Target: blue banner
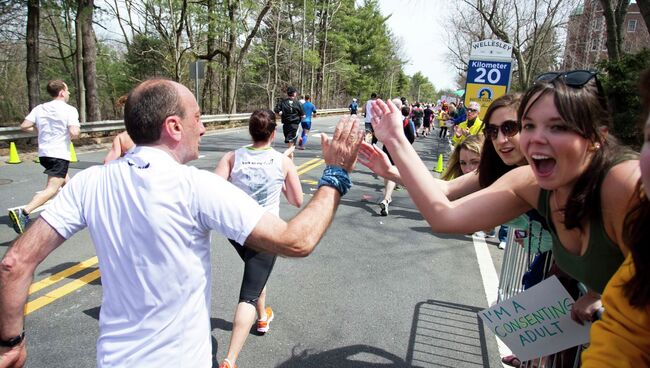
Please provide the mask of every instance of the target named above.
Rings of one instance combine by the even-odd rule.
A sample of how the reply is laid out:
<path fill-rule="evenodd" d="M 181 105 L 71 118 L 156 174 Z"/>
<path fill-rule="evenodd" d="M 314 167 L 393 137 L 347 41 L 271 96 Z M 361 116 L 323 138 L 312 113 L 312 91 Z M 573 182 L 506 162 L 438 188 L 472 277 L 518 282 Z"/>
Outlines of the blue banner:
<path fill-rule="evenodd" d="M 500 85 L 508 87 L 511 71 L 511 62 L 503 61 L 492 61 L 470 60 L 468 66 L 467 83 L 487 85 Z"/>

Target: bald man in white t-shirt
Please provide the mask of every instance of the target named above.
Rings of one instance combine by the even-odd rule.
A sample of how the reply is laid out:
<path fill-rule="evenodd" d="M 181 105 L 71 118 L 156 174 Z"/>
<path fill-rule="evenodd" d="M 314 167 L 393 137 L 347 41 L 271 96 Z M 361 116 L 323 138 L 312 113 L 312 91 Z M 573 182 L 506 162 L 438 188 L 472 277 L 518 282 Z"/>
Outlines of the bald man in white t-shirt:
<path fill-rule="evenodd" d="M 198 158 L 200 138 L 206 130 L 200 119 L 200 109 L 192 93 L 184 85 L 168 80 L 154 79 L 143 82 L 130 93 L 125 108 L 125 126 L 136 147 L 124 156 L 105 165 L 94 166 L 76 174 L 41 215 L 7 252 L 0 265 L 0 362 L 9 366 L 22 366 L 26 358 L 24 322 L 24 308 L 34 271 L 47 255 L 78 231 L 87 228 L 95 246 L 102 278 L 103 296 L 99 321 L 99 336 L 97 342 L 97 367 L 181 367 L 204 368 L 212 367 L 210 313 L 211 298 L 210 232 L 214 230 L 244 246 L 257 250 L 293 257 L 305 257 L 312 252 L 330 224 L 342 197 L 352 187 L 348 173 L 353 169 L 361 140 L 358 123 L 354 117 L 346 116 L 338 123 L 332 141 L 322 134 L 323 157 L 327 165 L 311 200 L 295 217 L 287 222 L 267 211 L 243 191 L 217 175 L 184 164 Z"/>

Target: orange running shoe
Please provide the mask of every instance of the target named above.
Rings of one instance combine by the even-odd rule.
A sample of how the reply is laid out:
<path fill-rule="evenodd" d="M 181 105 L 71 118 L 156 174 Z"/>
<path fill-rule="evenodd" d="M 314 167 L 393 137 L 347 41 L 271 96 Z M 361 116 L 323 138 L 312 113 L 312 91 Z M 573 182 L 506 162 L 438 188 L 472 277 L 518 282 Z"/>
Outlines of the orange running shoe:
<path fill-rule="evenodd" d="M 236 368 L 237 366 L 233 363 L 231 363 L 228 359 L 224 359 L 220 365 L 219 364 L 219 368 Z"/>
<path fill-rule="evenodd" d="M 269 331 L 270 324 L 274 318 L 274 314 L 270 306 L 265 308 L 267 318 L 265 321 L 259 320 L 257 322 L 257 331 L 261 333 L 265 333 Z"/>

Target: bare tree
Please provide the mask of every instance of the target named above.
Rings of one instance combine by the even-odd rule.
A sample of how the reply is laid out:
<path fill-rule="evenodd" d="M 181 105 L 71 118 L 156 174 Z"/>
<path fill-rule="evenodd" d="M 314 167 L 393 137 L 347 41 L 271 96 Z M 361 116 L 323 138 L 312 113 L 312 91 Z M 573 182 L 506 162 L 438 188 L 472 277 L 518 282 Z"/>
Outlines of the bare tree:
<path fill-rule="evenodd" d="M 516 72 L 518 87 L 523 90 L 530 84 L 535 73 L 541 68 L 542 70 L 551 68 L 556 65 L 541 65 L 539 61 L 550 58 L 543 56 L 560 54 L 561 45 L 557 40 L 557 35 L 565 25 L 565 20 L 575 0 L 569 1 L 557 0 L 463 0 L 464 4 L 471 10 L 474 15 L 483 21 L 489 30 L 477 34 L 477 29 L 470 27 L 475 34 L 492 35 L 505 42 L 513 44 L 513 53 L 516 63 Z M 554 60 L 552 64 L 558 64 Z"/>
<path fill-rule="evenodd" d="M 39 41 L 40 19 L 40 7 L 39 0 L 28 0 L 28 14 L 26 34 L 27 61 L 26 66 L 26 76 L 28 84 L 28 90 L 29 110 L 33 109 L 40 101 L 39 70 Z"/>
<path fill-rule="evenodd" d="M 230 113 L 236 113 L 236 101 L 237 83 L 239 75 L 239 69 L 251 43 L 258 31 L 261 23 L 267 13 L 273 4 L 274 0 L 266 0 L 256 18 L 254 25 L 248 32 L 243 45 L 239 46 L 238 41 L 240 37 L 238 25 L 243 22 L 239 11 L 241 4 L 239 0 L 227 0 L 226 4 L 229 20 L 226 46 L 222 48 L 216 48 L 205 54 L 199 54 L 196 58 L 212 61 L 217 55 L 221 55 L 225 59 L 226 81 L 225 109 Z"/>
<path fill-rule="evenodd" d="M 623 44 L 624 42 L 623 35 L 624 20 L 631 0 L 600 0 L 600 3 L 603 8 L 603 14 L 606 20 L 607 46 L 608 57 L 610 61 L 619 60 L 623 53 Z"/>
<path fill-rule="evenodd" d="M 85 91 L 85 98 L 87 117 L 87 121 L 97 121 L 101 120 L 100 104 L 97 89 L 97 75 L 96 66 L 97 50 L 95 33 L 93 27 L 94 0 L 79 0 L 77 13 L 78 23 L 77 23 L 80 28 L 82 37 L 83 72 L 83 76 Z"/>

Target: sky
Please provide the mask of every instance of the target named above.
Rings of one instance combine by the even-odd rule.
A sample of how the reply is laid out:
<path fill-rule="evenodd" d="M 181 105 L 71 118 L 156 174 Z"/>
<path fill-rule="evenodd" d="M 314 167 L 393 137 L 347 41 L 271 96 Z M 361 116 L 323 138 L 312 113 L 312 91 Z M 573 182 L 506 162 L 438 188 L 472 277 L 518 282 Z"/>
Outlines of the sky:
<path fill-rule="evenodd" d="M 401 41 L 402 49 L 405 54 L 402 58 L 409 60 L 404 67 L 406 74 L 411 76 L 419 71 L 429 79 L 437 90 L 444 89 L 456 89 L 455 78 L 455 69 L 445 62 L 447 55 L 447 33 L 444 29 L 444 19 L 449 18 L 456 7 L 452 3 L 458 0 L 378 0 L 380 8 L 383 15 L 387 16 L 392 14 L 388 21 L 388 25 L 392 33 Z M 104 0 L 100 0 L 95 3 L 105 7 Z M 110 27 L 111 30 L 118 30 L 117 26 Z M 122 37 L 114 34 L 109 37 Z M 100 29 L 95 31 L 103 33 Z M 357 0 L 359 4 L 363 0 Z"/>
<path fill-rule="evenodd" d="M 409 62 L 404 66 L 406 74 L 411 76 L 419 71 L 430 80 L 437 90 L 446 88 L 453 89 L 457 88 L 454 80 L 456 71 L 446 60 L 448 52 L 447 47 L 447 34 L 444 28 L 444 19 L 450 17 L 455 7 L 447 0 L 379 0 L 380 10 L 384 16 L 392 14 L 388 21 L 388 25 L 391 31 L 402 43 L 402 49 Z"/>

